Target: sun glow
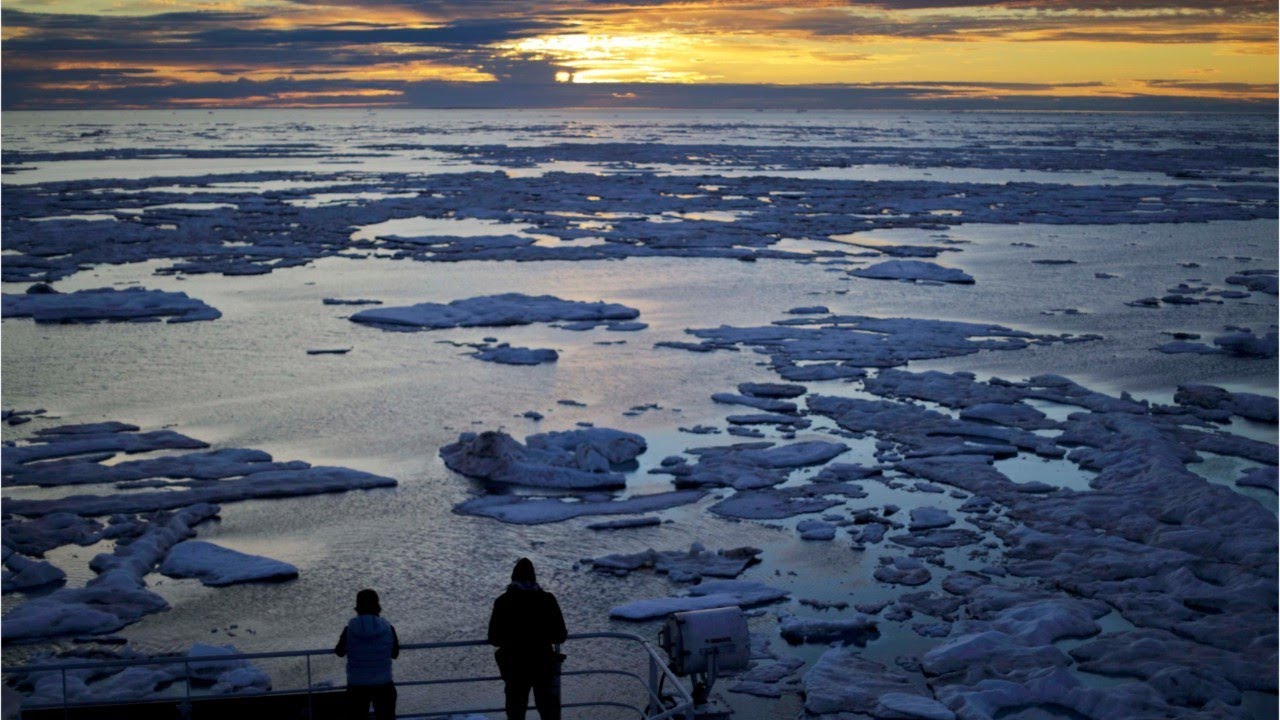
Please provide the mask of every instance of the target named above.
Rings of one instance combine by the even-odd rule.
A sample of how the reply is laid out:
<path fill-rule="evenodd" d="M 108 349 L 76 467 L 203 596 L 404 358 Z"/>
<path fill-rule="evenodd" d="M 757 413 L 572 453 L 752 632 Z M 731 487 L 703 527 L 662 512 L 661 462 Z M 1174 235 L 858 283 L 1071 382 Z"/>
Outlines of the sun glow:
<path fill-rule="evenodd" d="M 499 46 L 508 56 L 550 60 L 569 69 L 557 72 L 555 77 L 558 82 L 591 83 L 624 82 L 647 82 L 690 83 L 708 80 L 708 76 L 684 65 L 690 54 L 704 41 L 696 37 L 667 33 L 635 34 L 587 34 L 583 33 L 532 37 Z"/>

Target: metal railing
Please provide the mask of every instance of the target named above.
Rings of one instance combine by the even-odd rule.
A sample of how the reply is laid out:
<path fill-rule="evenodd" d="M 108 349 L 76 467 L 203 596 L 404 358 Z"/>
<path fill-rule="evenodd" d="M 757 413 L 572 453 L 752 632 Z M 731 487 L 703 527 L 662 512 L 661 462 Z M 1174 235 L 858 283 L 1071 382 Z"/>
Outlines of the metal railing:
<path fill-rule="evenodd" d="M 198 720 L 204 716 L 196 709 L 201 700 L 256 699 L 289 696 L 301 699 L 305 694 L 305 718 L 314 717 L 317 694 L 335 692 L 339 687 L 316 684 L 313 674 L 313 658 L 334 658 L 332 649 L 325 649 L 196 656 L 180 656 L 6 666 L 1 670 L 6 677 L 61 672 L 61 702 L 37 704 L 23 703 L 22 711 L 61 711 L 66 718 L 77 708 L 125 706 L 158 701 L 176 702 L 183 717 Z M 644 720 L 693 719 L 694 699 L 682 685 L 652 644 L 635 634 L 620 632 L 592 632 L 568 635 L 568 642 L 591 640 L 615 640 L 638 644 L 649 660 L 647 678 L 623 668 L 592 668 L 561 671 L 561 677 L 614 676 L 633 679 L 645 690 L 646 704 L 644 708 L 621 700 L 592 700 L 564 703 L 562 708 L 614 708 Z M 192 671 L 233 662 L 292 658 L 305 660 L 305 688 L 210 695 L 192 692 Z M 182 683 L 181 695 L 158 698 L 152 696 L 113 701 L 91 699 L 73 702 L 68 695 L 68 671 L 87 671 L 96 674 L 142 666 L 180 666 L 184 673 L 173 684 Z M 417 687 L 501 682 L 498 675 L 470 675 L 444 678 L 397 680 L 396 689 Z M 453 715 L 504 713 L 503 706 L 399 711 L 396 718 L 438 718 Z M 453 648 L 487 647 L 483 639 L 401 644 L 402 659 L 406 651 L 436 651 Z M 671 691 L 668 696 L 661 692 L 665 685 Z"/>

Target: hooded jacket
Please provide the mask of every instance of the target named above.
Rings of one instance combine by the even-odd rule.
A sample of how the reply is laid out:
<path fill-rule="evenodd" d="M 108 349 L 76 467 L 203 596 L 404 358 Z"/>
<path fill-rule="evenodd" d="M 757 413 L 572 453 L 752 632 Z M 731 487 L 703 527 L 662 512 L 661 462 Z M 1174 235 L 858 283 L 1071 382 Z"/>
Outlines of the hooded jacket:
<path fill-rule="evenodd" d="M 551 652 L 551 646 L 566 641 L 567 631 L 561 610 L 554 595 L 541 589 L 536 583 L 514 582 L 495 600 L 488 630 L 487 643 L 522 656 L 535 656 Z"/>
<path fill-rule="evenodd" d="M 346 658 L 347 684 L 361 686 L 392 683 L 392 661 L 399 653 L 399 643 L 393 626 L 380 616 L 371 614 L 360 614 L 350 620 L 343 632 L 335 653 Z"/>

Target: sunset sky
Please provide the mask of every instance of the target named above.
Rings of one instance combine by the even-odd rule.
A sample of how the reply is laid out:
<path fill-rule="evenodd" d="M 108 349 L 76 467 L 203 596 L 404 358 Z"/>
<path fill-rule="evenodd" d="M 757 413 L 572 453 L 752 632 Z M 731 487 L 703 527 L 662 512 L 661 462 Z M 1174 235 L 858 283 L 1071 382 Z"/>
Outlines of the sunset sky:
<path fill-rule="evenodd" d="M 3 108 L 14 109 L 367 106 L 410 107 L 922 107 L 1114 109 L 1274 109 L 1277 90 L 1277 7 L 1274 0 L 885 0 L 871 2 L 696 0 L 692 1 L 530 0 L 209 0 L 3 0 Z"/>

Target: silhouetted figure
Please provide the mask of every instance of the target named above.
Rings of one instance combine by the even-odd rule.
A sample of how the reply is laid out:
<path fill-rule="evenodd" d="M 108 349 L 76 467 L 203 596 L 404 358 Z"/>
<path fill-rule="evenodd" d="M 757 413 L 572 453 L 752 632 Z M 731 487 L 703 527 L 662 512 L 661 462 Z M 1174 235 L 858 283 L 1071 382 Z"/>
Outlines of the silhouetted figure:
<path fill-rule="evenodd" d="M 516 564 L 506 591 L 495 600 L 488 630 L 488 643 L 498 647 L 495 656 L 505 687 L 505 707 L 508 720 L 525 720 L 529 691 L 533 690 L 535 705 L 541 720 L 561 720 L 560 665 L 563 658 L 555 646 L 565 641 L 567 632 L 559 605 L 555 597 L 538 586 L 532 561 L 522 557 Z"/>
<path fill-rule="evenodd" d="M 348 622 L 341 635 L 334 651 L 337 656 L 346 658 L 348 717 L 367 720 L 371 702 L 378 720 L 391 720 L 395 717 L 397 695 L 392 676 L 392 660 L 398 657 L 400 648 L 397 634 L 393 626 L 380 616 L 381 609 L 377 593 L 369 588 L 357 592 L 355 611 L 357 615 Z"/>

